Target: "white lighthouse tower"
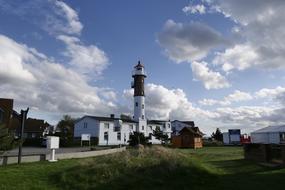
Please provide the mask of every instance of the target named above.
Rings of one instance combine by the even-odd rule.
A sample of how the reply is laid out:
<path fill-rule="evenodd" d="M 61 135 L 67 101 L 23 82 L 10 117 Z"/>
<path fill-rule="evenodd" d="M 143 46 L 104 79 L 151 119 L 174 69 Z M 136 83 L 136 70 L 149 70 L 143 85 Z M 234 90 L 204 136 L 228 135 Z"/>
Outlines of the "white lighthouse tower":
<path fill-rule="evenodd" d="M 132 83 L 132 88 L 134 88 L 134 120 L 138 122 L 137 131 L 137 132 L 141 132 L 146 134 L 147 122 L 145 114 L 145 102 L 144 83 L 144 79 L 146 78 L 146 74 L 144 68 L 144 66 L 138 60 L 138 63 L 134 68 L 132 75 L 132 76 L 134 79 L 134 81 Z"/>

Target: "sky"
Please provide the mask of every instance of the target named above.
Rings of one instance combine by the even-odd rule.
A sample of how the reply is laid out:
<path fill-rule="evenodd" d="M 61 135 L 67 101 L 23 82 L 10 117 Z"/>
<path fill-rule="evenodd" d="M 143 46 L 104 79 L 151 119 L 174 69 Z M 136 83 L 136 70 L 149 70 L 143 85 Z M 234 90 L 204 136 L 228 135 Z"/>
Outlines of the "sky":
<path fill-rule="evenodd" d="M 131 73 L 138 60 L 142 61 L 147 72 L 145 88 L 146 100 L 146 115 L 148 119 L 194 120 L 204 133 L 211 134 L 217 127 L 224 131 L 238 128 L 247 133 L 269 125 L 279 125 L 285 123 L 285 78 L 284 74 L 285 42 L 285 2 L 281 0 L 175 0 L 147 0 L 143 1 L 135 0 L 87 0 L 83 1 L 59 0 L 0 0 L 0 97 L 14 99 L 14 109 L 18 111 L 30 107 L 29 116 L 43 119 L 55 125 L 64 114 L 80 117 L 86 115 L 108 116 L 113 113 L 133 115 L 133 90 L 129 87 L 132 80 Z"/>

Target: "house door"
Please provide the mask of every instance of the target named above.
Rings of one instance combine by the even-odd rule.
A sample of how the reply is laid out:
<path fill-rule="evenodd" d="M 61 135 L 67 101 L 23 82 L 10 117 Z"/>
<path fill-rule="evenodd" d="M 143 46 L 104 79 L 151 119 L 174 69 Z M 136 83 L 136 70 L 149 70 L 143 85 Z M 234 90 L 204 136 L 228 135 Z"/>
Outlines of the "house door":
<path fill-rule="evenodd" d="M 190 136 L 188 135 L 183 135 L 182 138 L 182 146 L 185 147 L 189 147 L 190 145 Z"/>

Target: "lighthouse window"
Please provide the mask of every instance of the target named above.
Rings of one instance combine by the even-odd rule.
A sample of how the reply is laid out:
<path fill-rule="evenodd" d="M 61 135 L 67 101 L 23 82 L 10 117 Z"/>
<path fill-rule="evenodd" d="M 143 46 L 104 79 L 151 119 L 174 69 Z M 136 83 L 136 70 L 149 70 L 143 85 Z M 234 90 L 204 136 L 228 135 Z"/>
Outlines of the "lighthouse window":
<path fill-rule="evenodd" d="M 136 107 L 138 106 L 138 102 L 135 103 Z"/>
<path fill-rule="evenodd" d="M 144 115 L 142 115 L 142 119 L 144 119 Z"/>
<path fill-rule="evenodd" d="M 144 126 L 142 126 L 142 130 L 144 130 Z"/>
<path fill-rule="evenodd" d="M 142 104 L 142 109 L 144 109 L 144 104 Z"/>

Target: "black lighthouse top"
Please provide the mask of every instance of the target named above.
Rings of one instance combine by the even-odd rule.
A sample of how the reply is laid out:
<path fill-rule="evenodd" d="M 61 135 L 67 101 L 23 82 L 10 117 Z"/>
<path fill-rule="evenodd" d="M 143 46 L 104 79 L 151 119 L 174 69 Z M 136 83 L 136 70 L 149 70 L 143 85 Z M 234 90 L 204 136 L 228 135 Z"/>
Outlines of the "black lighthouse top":
<path fill-rule="evenodd" d="M 144 68 L 144 65 L 140 63 L 142 62 L 138 61 L 138 64 L 133 68 Z"/>
<path fill-rule="evenodd" d="M 132 84 L 132 88 L 134 88 L 134 96 L 142 96 L 146 95 L 144 93 L 144 79 L 146 76 L 144 68 L 144 65 L 139 61 L 137 65 L 134 68 L 133 74 L 132 75 L 134 79 L 134 80 Z"/>

